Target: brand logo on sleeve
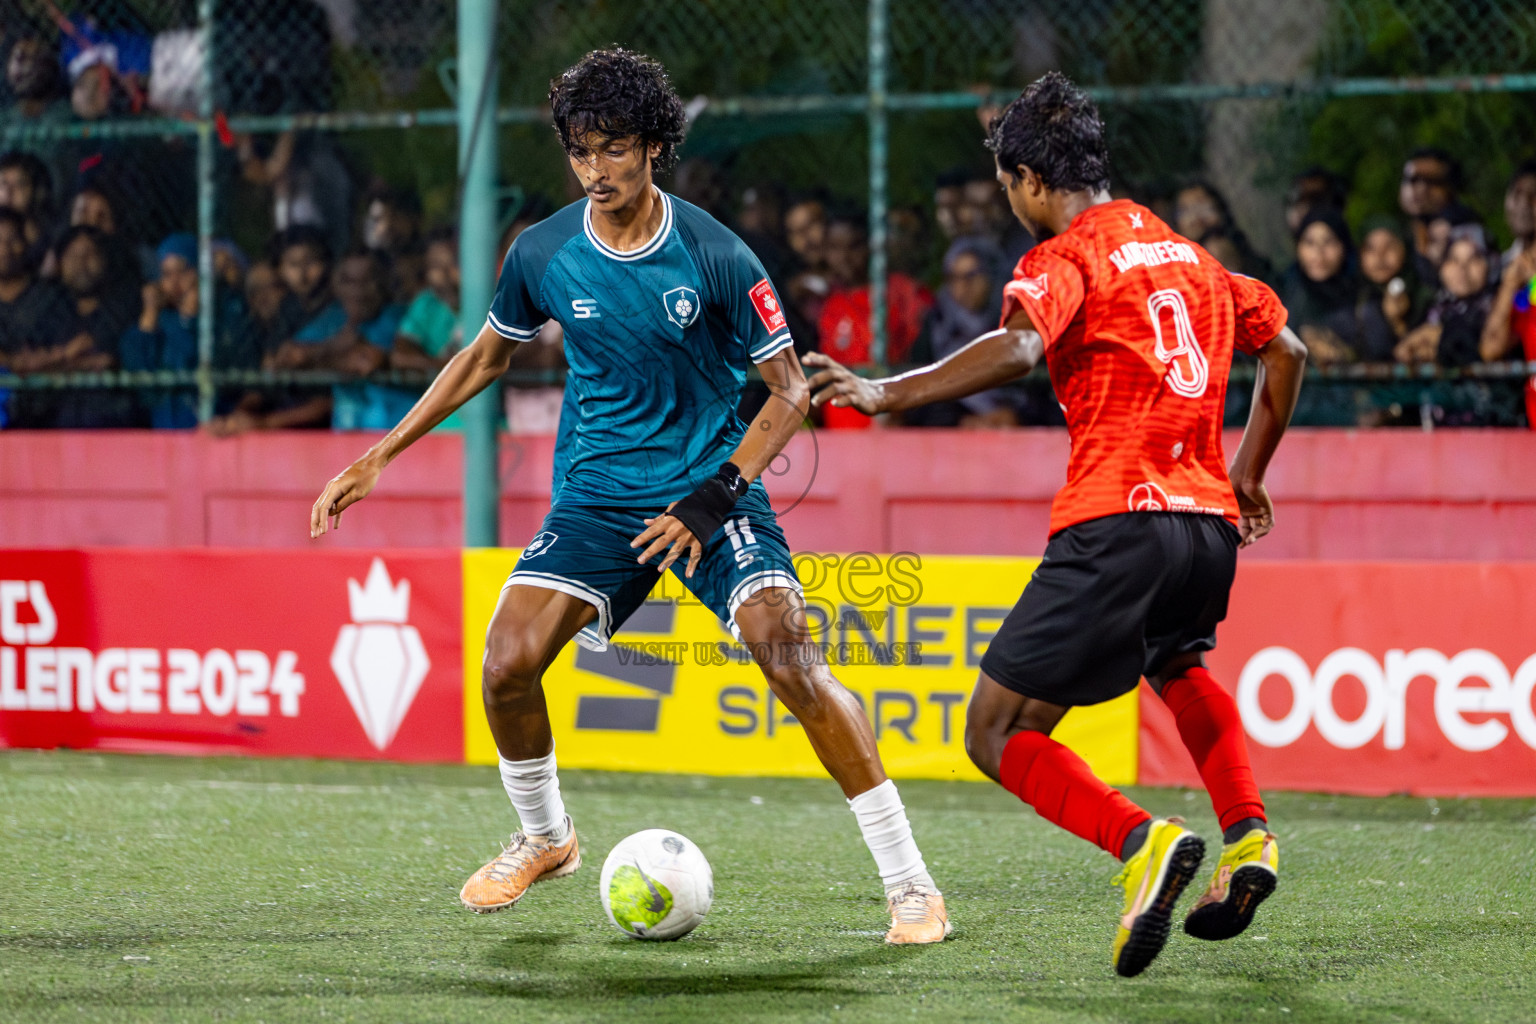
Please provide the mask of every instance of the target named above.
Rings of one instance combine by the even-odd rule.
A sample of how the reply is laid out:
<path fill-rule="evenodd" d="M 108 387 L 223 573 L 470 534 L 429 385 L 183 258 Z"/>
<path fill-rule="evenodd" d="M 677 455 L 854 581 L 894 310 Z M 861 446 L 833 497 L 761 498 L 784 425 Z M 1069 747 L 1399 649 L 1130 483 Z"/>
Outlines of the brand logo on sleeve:
<path fill-rule="evenodd" d="M 786 324 L 785 315 L 769 280 L 765 278 L 751 288 L 750 295 L 755 309 L 768 332 L 773 334 L 783 330 Z"/>
<path fill-rule="evenodd" d="M 681 328 L 687 329 L 697 318 L 700 308 L 698 294 L 694 289 L 686 287 L 678 287 L 663 293 L 662 300 L 669 320 Z"/>
<path fill-rule="evenodd" d="M 1037 301 L 1042 300 L 1047 293 L 1047 274 L 1043 273 L 1037 276 L 1020 278 L 1018 283 L 1028 296 Z"/>

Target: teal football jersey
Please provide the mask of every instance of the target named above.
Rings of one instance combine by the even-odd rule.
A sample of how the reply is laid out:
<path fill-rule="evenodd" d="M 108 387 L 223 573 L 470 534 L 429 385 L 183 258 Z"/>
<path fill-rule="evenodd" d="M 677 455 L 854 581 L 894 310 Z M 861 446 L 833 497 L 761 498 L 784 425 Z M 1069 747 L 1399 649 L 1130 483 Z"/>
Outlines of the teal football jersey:
<path fill-rule="evenodd" d="M 553 500 L 561 503 L 620 506 L 663 506 L 688 494 L 730 457 L 746 430 L 736 411 L 750 363 L 763 361 L 793 344 L 779 299 L 759 260 L 736 235 L 697 207 L 662 192 L 663 221 L 656 235 L 640 249 L 623 254 L 606 246 L 592 229 L 588 200 L 580 200 L 521 233 L 506 256 L 488 319 L 489 327 L 506 337 L 526 342 L 551 318 L 561 324 L 569 369 L 554 466 Z"/>

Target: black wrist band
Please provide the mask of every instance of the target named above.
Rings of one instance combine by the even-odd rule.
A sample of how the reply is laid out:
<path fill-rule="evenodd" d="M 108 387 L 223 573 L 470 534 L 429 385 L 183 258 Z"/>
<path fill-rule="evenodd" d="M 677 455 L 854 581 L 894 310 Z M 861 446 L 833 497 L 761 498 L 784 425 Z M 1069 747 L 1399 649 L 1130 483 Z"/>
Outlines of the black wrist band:
<path fill-rule="evenodd" d="M 734 464 L 727 462 L 721 466 L 716 475 L 705 481 L 689 495 L 676 503 L 669 514 L 684 524 L 701 544 L 706 544 L 722 524 L 741 496 L 745 494 L 750 486 Z"/>

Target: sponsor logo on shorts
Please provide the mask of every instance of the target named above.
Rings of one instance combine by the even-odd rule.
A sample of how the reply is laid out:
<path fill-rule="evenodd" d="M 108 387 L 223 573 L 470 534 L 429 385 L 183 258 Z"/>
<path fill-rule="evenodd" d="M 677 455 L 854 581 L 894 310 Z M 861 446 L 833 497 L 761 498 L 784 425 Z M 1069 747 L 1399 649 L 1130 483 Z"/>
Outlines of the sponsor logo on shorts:
<path fill-rule="evenodd" d="M 697 318 L 700 307 L 698 295 L 694 289 L 687 287 L 677 287 L 664 293 L 661 298 L 669 319 L 680 328 L 687 329 Z"/>
<path fill-rule="evenodd" d="M 786 325 L 785 315 L 769 280 L 765 277 L 752 287 L 749 293 L 754 307 L 767 331 L 772 334 L 782 331 Z"/>
<path fill-rule="evenodd" d="M 558 538 L 558 534 L 548 531 L 542 531 L 531 540 L 522 553 L 522 559 L 530 559 L 546 552 L 555 542 Z"/>

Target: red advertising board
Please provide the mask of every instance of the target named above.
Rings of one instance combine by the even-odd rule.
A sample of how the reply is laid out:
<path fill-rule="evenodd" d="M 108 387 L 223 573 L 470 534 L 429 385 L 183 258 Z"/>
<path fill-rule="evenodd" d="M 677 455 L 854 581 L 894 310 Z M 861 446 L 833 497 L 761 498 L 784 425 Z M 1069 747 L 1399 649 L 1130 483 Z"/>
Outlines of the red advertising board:
<path fill-rule="evenodd" d="M 0 746 L 59 747 L 208 754 L 232 753 L 433 761 L 462 760 L 461 567 L 456 551 L 343 553 L 128 550 L 0 551 Z"/>
<path fill-rule="evenodd" d="M 1371 794 L 1470 795 L 1529 795 L 1536 791 L 1536 713 L 1531 706 L 1536 680 L 1536 563 L 1261 563 L 1241 565 L 1217 651 L 1208 658 L 1213 672 L 1237 698 L 1260 787 Z M 1139 781 L 1151 785 L 1199 785 L 1198 776 L 1165 706 L 1143 685 Z"/>

